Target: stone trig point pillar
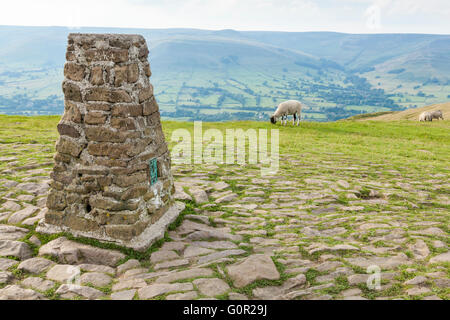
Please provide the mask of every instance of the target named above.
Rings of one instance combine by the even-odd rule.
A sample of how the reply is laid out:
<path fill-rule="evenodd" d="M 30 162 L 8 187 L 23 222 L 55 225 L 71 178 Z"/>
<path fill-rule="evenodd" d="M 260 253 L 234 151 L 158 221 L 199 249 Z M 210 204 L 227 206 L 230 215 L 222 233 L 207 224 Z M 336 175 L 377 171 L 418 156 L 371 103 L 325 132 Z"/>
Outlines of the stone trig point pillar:
<path fill-rule="evenodd" d="M 161 126 L 159 108 L 153 94 L 153 88 L 149 81 L 151 73 L 147 58 L 149 52 L 144 37 L 137 35 L 70 34 L 69 38 L 64 71 L 65 78 L 62 86 L 65 97 L 65 112 L 58 126 L 60 136 L 56 146 L 55 165 L 51 175 L 52 181 L 47 201 L 48 212 L 36 231 L 45 233 L 68 232 L 76 236 L 87 237 L 118 244 L 138 250 L 145 250 L 156 240 L 162 238 L 167 226 L 174 221 L 184 207 L 182 203 L 175 203 L 172 198 L 174 190 L 170 166 L 170 156 Z"/>

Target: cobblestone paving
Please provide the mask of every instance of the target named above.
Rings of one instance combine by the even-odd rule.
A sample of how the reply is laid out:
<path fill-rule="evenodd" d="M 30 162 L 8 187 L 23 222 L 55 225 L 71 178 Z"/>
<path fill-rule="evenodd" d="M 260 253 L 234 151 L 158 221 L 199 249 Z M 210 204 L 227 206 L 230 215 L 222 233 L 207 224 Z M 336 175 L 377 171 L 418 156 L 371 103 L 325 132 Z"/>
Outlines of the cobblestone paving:
<path fill-rule="evenodd" d="M 173 168 L 176 184 L 176 198 L 187 203 L 183 219 L 167 233 L 166 241 L 143 255 L 110 247 L 96 248 L 94 243 L 80 243 L 62 236 L 44 236 L 34 232 L 35 226 L 45 213 L 45 204 L 51 164 L 51 149 L 44 145 L 8 144 L 0 147 L 0 299 L 109 299 L 118 300 L 141 299 L 235 299 L 422 299 L 431 300 L 448 299 L 450 291 L 449 266 L 449 176 L 445 173 L 432 173 L 395 170 L 382 163 L 365 163 L 337 154 L 328 154 L 314 162 L 299 155 L 283 155 L 282 166 L 277 176 L 261 177 L 258 166 L 186 166 Z M 367 279 L 376 280 L 376 274 L 366 271 L 379 269 L 381 280 L 379 288 L 367 287 Z"/>

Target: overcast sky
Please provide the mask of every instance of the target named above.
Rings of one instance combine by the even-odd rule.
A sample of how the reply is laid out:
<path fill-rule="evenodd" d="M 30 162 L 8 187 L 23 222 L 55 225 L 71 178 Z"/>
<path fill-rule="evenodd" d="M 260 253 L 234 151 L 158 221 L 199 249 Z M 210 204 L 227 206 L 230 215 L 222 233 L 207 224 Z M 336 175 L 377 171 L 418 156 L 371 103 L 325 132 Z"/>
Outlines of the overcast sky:
<path fill-rule="evenodd" d="M 72 1 L 50 0 L 14 0 L 1 2 L 0 25 L 53 26 L 62 26 L 77 27 L 84 26 L 107 27 L 168 28 L 229 29 L 244 30 L 301 31 L 331 31 L 353 33 L 427 33 L 450 34 L 450 0 L 167 0 L 163 1 L 153 0 L 78 0 Z"/>

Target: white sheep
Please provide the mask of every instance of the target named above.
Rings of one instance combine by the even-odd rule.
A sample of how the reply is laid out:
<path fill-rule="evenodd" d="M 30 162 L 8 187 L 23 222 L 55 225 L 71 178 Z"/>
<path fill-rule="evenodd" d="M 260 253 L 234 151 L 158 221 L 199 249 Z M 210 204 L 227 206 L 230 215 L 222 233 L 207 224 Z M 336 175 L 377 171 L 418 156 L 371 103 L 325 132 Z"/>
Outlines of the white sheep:
<path fill-rule="evenodd" d="M 441 119 L 444 120 L 443 115 L 441 110 L 437 110 L 432 112 L 429 114 L 430 119 L 428 120 L 431 121 L 434 119 L 438 119 L 437 120 Z"/>
<path fill-rule="evenodd" d="M 426 112 L 421 113 L 419 117 L 419 121 L 430 121 L 430 112 L 424 111 Z"/>
<path fill-rule="evenodd" d="M 286 125 L 288 116 L 293 114 L 293 124 L 294 126 L 296 119 L 297 121 L 297 126 L 298 126 L 301 119 L 301 114 L 302 106 L 304 106 L 301 102 L 294 100 L 289 100 L 278 105 L 278 107 L 274 114 L 272 115 L 270 119 L 272 124 L 274 124 L 278 121 L 276 120 L 281 117 L 281 122 L 283 126 L 283 122 L 284 120 L 284 125 Z"/>

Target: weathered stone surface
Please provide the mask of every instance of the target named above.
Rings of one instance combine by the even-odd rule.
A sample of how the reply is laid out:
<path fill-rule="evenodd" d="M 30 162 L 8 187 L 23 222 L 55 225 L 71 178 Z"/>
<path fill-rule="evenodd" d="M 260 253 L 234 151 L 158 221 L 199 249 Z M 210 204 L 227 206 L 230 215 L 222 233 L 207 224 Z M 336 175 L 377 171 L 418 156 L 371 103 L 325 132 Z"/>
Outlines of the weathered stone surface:
<path fill-rule="evenodd" d="M 19 264 L 19 262 L 15 260 L 10 259 L 0 258 L 0 271 L 5 271 L 11 267 Z"/>
<path fill-rule="evenodd" d="M 76 266 L 70 265 L 54 265 L 47 273 L 46 275 L 47 279 L 53 280 L 59 282 L 72 282 L 74 281 L 80 276 L 81 272 L 80 268 Z"/>
<path fill-rule="evenodd" d="M 49 255 L 55 257 L 62 263 L 77 264 L 87 263 L 88 264 L 101 264 L 113 267 L 122 259 L 126 256 L 124 254 L 114 250 L 103 249 L 78 243 L 68 240 L 64 237 L 61 237 L 50 242 L 43 246 L 39 250 L 39 255 Z"/>
<path fill-rule="evenodd" d="M 406 290 L 406 293 L 411 296 L 414 296 L 423 294 L 431 292 L 431 289 L 430 289 L 426 287 L 413 287 L 413 288 Z"/>
<path fill-rule="evenodd" d="M 29 259 L 32 255 L 32 251 L 26 243 L 17 241 L 7 240 L 0 240 L 0 256 L 10 256 L 18 258 L 21 260 Z"/>
<path fill-rule="evenodd" d="M 10 224 L 17 224 L 24 220 L 25 219 L 31 216 L 40 210 L 40 208 L 33 206 L 29 206 L 24 209 L 19 211 L 18 211 L 9 217 L 8 222 Z"/>
<path fill-rule="evenodd" d="M 167 300 L 193 300 L 197 298 L 198 296 L 197 292 L 193 291 L 189 291 L 191 292 L 172 294 L 167 296 L 166 299 Z"/>
<path fill-rule="evenodd" d="M 94 125 L 105 124 L 107 118 L 106 114 L 100 112 L 92 111 L 87 114 L 84 119 L 86 124 Z"/>
<path fill-rule="evenodd" d="M 178 267 L 185 266 L 189 264 L 189 260 L 185 259 L 176 259 L 178 260 L 173 260 L 161 262 L 156 264 L 154 267 L 155 270 L 165 269 L 174 267 Z"/>
<path fill-rule="evenodd" d="M 427 282 L 427 278 L 423 276 L 418 276 L 414 278 L 404 282 L 405 285 L 419 285 L 423 284 Z"/>
<path fill-rule="evenodd" d="M 112 291 L 116 292 L 117 291 L 121 291 L 127 289 L 135 289 L 142 288 L 147 286 L 147 283 L 142 279 L 121 279 L 118 283 L 114 284 L 112 288 Z"/>
<path fill-rule="evenodd" d="M 82 285 L 92 284 L 93 286 L 100 287 L 104 287 L 108 285 L 112 282 L 112 278 L 109 276 L 103 273 L 95 272 L 89 272 L 81 275 L 80 280 Z"/>
<path fill-rule="evenodd" d="M 7 209 L 5 210 L 13 211 L 13 212 L 17 211 L 21 209 L 21 206 L 15 202 L 10 200 L 9 200 L 2 204 L 2 208 Z"/>
<path fill-rule="evenodd" d="M 198 263 L 201 264 L 207 263 L 213 261 L 228 257 L 233 256 L 241 255 L 245 253 L 245 251 L 240 249 L 234 249 L 230 250 L 227 250 L 215 252 L 204 256 L 202 256 L 198 259 Z"/>
<path fill-rule="evenodd" d="M 229 296 L 229 300 L 238 300 L 236 301 L 243 300 L 249 300 L 248 297 L 243 294 L 236 293 L 232 292 L 231 292 L 227 295 Z"/>
<path fill-rule="evenodd" d="M 17 269 L 34 274 L 39 274 L 45 271 L 55 264 L 53 261 L 41 258 L 31 258 L 20 263 Z"/>
<path fill-rule="evenodd" d="M 217 230 L 203 230 L 199 231 L 195 231 L 185 238 L 192 241 L 199 240 L 210 240 L 208 239 L 223 240 L 240 241 L 242 240 L 242 236 L 238 235 L 234 235 Z"/>
<path fill-rule="evenodd" d="M 202 189 L 196 188 L 191 188 L 190 191 L 195 200 L 195 202 L 199 204 L 203 203 L 208 202 L 208 196 L 206 192 Z"/>
<path fill-rule="evenodd" d="M 112 268 L 108 266 L 103 265 L 87 264 L 81 264 L 77 266 L 83 271 L 94 272 L 100 272 L 109 274 L 113 275 L 116 273 L 114 268 Z"/>
<path fill-rule="evenodd" d="M 153 87 L 149 82 L 150 68 L 147 60 L 148 50 L 144 37 L 135 35 L 69 34 L 63 88 L 65 99 L 65 112 L 58 128 L 60 136 L 56 147 L 55 164 L 52 174 L 51 190 L 47 202 L 49 210 L 45 215 L 45 221 L 39 223 L 37 231 L 46 233 L 71 232 L 75 235 L 111 242 L 143 251 L 161 237 L 167 227 L 179 214 L 181 206 L 172 204 L 173 184 L 170 168 L 170 157 L 160 122 L 157 103 L 153 95 Z M 157 162 L 158 185 L 150 186 L 149 161 Z M 91 167 L 100 172 L 85 172 Z M 40 219 L 26 221 L 31 225 Z M 154 234 L 145 236 L 145 232 Z"/>
<path fill-rule="evenodd" d="M 238 247 L 235 243 L 228 241 L 196 241 L 192 242 L 192 246 L 193 245 L 206 248 L 215 249 L 235 249 Z"/>
<path fill-rule="evenodd" d="M 4 225 L 0 225 L 0 240 L 17 240 L 23 238 L 28 232 L 28 230 L 26 229 L 13 226 Z"/>
<path fill-rule="evenodd" d="M 172 260 L 180 258 L 178 254 L 176 252 L 172 251 L 159 250 L 151 254 L 150 261 L 153 263 L 157 263 L 163 261 Z"/>
<path fill-rule="evenodd" d="M 24 289 L 16 285 L 9 285 L 2 289 L 0 289 L 0 300 L 45 300 L 45 297 L 43 295 L 36 292 L 30 289 Z"/>
<path fill-rule="evenodd" d="M 366 268 L 372 265 L 376 265 L 383 269 L 388 269 L 395 268 L 401 265 L 407 265 L 411 263 L 407 257 L 403 254 L 399 254 L 398 256 L 388 257 L 384 257 L 362 258 L 347 258 L 346 260 L 351 264 L 356 265 L 363 268 Z"/>
<path fill-rule="evenodd" d="M 259 288 L 253 289 L 253 294 L 256 299 L 265 300 L 278 300 L 282 299 L 285 294 L 289 291 L 303 287 L 306 283 L 306 277 L 302 274 L 301 274 L 293 278 L 288 279 L 283 285 L 279 286 L 270 286 Z"/>
<path fill-rule="evenodd" d="M 73 140 L 70 140 L 70 138 L 66 138 L 65 136 L 61 136 L 58 141 L 56 148 L 57 151 L 64 154 L 70 155 L 73 157 L 77 158 L 80 154 L 84 147 L 77 142 Z"/>
<path fill-rule="evenodd" d="M 219 204 L 232 201 L 238 198 L 238 195 L 233 193 L 231 193 L 215 200 L 215 203 Z"/>
<path fill-rule="evenodd" d="M 0 271 L 0 285 L 4 285 L 10 283 L 14 278 L 13 274 L 11 272 L 5 271 Z"/>
<path fill-rule="evenodd" d="M 428 247 L 424 241 L 420 239 L 417 239 L 415 243 L 416 244 L 411 245 L 410 248 L 411 249 L 413 254 L 414 254 L 415 259 L 422 260 L 426 258 L 430 253 L 430 251 Z"/>
<path fill-rule="evenodd" d="M 222 280 L 217 278 L 209 278 L 207 279 L 198 279 L 193 281 L 193 284 L 197 287 L 201 294 L 212 297 L 223 294 L 230 290 L 230 288 L 228 284 Z"/>
<path fill-rule="evenodd" d="M 213 250 L 205 248 L 194 246 L 196 245 L 192 245 L 188 247 L 187 247 L 184 252 L 183 254 L 184 258 L 189 258 L 207 254 L 208 254 L 214 251 Z"/>
<path fill-rule="evenodd" d="M 178 200 L 182 200 L 182 201 L 186 200 L 191 201 L 192 199 L 192 197 L 183 190 L 182 186 L 178 185 L 175 185 L 175 194 L 173 195 L 174 199 Z"/>
<path fill-rule="evenodd" d="M 69 79 L 75 81 L 82 81 L 85 75 L 85 68 L 83 65 L 75 63 L 70 63 L 70 62 L 65 64 L 64 69 L 64 76 Z"/>
<path fill-rule="evenodd" d="M 433 257 L 430 259 L 430 263 L 437 263 L 450 262 L 450 251 L 447 251 L 447 252 Z"/>
<path fill-rule="evenodd" d="M 96 289 L 89 287 L 72 284 L 63 284 L 57 289 L 55 293 L 60 295 L 63 298 L 71 299 L 76 297 L 79 296 L 86 298 L 90 300 L 94 300 L 104 296 L 104 293 Z"/>
<path fill-rule="evenodd" d="M 258 255 L 253 255 L 247 258 L 243 261 L 233 265 L 227 267 L 228 274 L 233 281 L 234 286 L 240 288 L 245 286 L 257 280 L 263 279 L 274 280 L 279 279 L 280 275 L 277 269 L 270 256 L 261 254 L 256 254 Z"/>
<path fill-rule="evenodd" d="M 135 259 L 131 259 L 129 260 L 123 264 L 118 266 L 117 269 L 117 273 L 120 274 L 121 274 L 127 271 L 128 270 L 140 267 L 141 265 L 139 261 Z"/>
<path fill-rule="evenodd" d="M 103 68 L 100 66 L 94 66 L 91 71 L 90 80 L 91 84 L 96 85 L 102 85 L 104 84 L 103 73 Z"/>
<path fill-rule="evenodd" d="M 155 283 L 169 283 L 182 280 L 187 279 L 202 277 L 208 277 L 213 275 L 213 271 L 211 269 L 201 268 L 193 268 L 195 269 L 190 269 L 182 271 L 177 272 L 173 272 L 169 274 L 160 277 L 156 279 Z"/>
<path fill-rule="evenodd" d="M 160 283 L 156 283 L 158 284 L 153 284 L 145 287 L 138 290 L 138 294 L 140 299 L 150 299 L 166 293 L 178 291 L 190 291 L 194 289 L 192 283 L 178 283 L 172 284 Z"/>
<path fill-rule="evenodd" d="M 134 297 L 137 291 L 138 290 L 132 289 L 130 290 L 128 290 L 116 292 L 112 294 L 111 295 L 111 300 L 133 300 Z"/>
<path fill-rule="evenodd" d="M 325 246 L 321 245 L 319 246 L 309 250 L 308 252 L 309 254 L 313 254 L 317 252 L 332 251 L 330 252 L 346 251 L 359 251 L 360 249 L 354 246 L 342 244 L 340 245 L 336 245 L 332 247 L 330 246 Z"/>
<path fill-rule="evenodd" d="M 73 83 L 67 82 L 63 82 L 63 90 L 65 97 L 65 99 L 70 100 L 76 102 L 81 102 L 82 100 L 81 92 L 80 87 Z"/>
<path fill-rule="evenodd" d="M 78 138 L 80 137 L 80 133 L 79 132 L 74 126 L 67 124 L 63 123 L 59 123 L 57 127 L 58 131 L 60 135 L 66 135 L 73 138 Z"/>
<path fill-rule="evenodd" d="M 22 286 L 27 287 L 43 292 L 47 291 L 53 288 L 54 288 L 55 283 L 53 281 L 47 280 L 37 277 L 30 277 L 25 279 L 24 279 L 21 284 Z"/>
<path fill-rule="evenodd" d="M 88 62 L 97 61 L 111 61 L 117 63 L 125 62 L 129 59 L 128 50 L 124 49 L 108 48 L 110 49 L 91 49 L 86 51 L 86 59 Z"/>

